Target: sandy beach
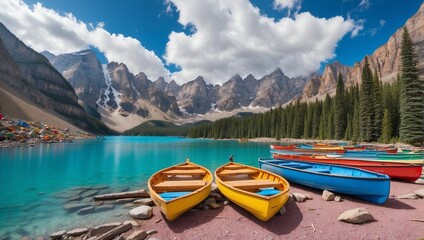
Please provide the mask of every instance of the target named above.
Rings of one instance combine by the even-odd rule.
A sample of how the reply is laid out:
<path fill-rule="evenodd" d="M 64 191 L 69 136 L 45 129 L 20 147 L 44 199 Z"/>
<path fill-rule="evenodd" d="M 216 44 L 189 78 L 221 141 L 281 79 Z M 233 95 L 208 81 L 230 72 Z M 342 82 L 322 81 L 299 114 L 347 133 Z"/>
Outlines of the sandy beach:
<path fill-rule="evenodd" d="M 184 214 L 172 222 L 166 221 L 157 207 L 154 207 L 154 218 L 140 222 L 140 229 L 153 229 L 159 232 L 151 236 L 160 239 L 296 239 L 419 239 L 424 239 L 424 222 L 411 221 L 411 219 L 424 219 L 424 199 L 411 200 L 407 199 L 396 199 L 395 197 L 413 192 L 424 187 L 424 185 L 395 181 L 391 181 L 390 198 L 383 205 L 377 205 L 346 197 L 343 202 L 326 201 L 321 198 L 322 191 L 293 184 L 290 192 L 306 193 L 314 199 L 302 203 L 298 203 L 292 200 L 287 201 L 285 214 L 275 216 L 266 222 L 260 221 L 243 209 L 232 203 L 217 209 L 205 210 L 192 210 Z M 342 212 L 358 207 L 365 208 L 373 215 L 376 221 L 358 225 L 341 222 L 336 219 Z"/>

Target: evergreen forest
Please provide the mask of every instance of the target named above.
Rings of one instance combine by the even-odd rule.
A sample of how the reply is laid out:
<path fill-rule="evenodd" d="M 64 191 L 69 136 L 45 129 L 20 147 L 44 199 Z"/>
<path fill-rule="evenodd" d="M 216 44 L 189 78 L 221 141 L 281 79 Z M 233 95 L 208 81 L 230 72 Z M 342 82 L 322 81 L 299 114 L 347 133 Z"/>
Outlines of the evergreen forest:
<path fill-rule="evenodd" d="M 424 141 L 424 81 L 420 79 L 415 52 L 407 28 L 404 28 L 401 50 L 401 72 L 393 83 L 382 84 L 377 73 L 372 71 L 366 57 L 361 76 L 362 83 L 360 86 L 356 85 L 346 89 L 343 80 L 343 76 L 339 74 L 336 89 L 336 94 L 332 96 L 327 95 L 324 100 L 309 103 L 297 101 L 285 107 L 280 106 L 264 113 L 255 114 L 247 117 L 232 117 L 219 120 L 211 124 L 196 127 L 188 131 L 187 136 L 219 139 L 228 138 L 248 138 L 269 137 L 278 139 L 283 138 L 297 138 L 322 140 L 329 139 L 349 140 L 353 142 L 372 142 L 393 143 L 399 141 L 416 145 L 423 145 Z"/>

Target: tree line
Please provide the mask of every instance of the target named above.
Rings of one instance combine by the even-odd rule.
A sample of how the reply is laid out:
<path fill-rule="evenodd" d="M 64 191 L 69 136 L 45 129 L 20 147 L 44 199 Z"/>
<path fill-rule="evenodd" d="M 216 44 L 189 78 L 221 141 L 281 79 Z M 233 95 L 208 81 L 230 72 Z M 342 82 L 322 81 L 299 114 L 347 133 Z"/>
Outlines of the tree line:
<path fill-rule="evenodd" d="M 281 106 L 264 113 L 255 114 L 249 117 L 232 117 L 218 120 L 212 124 L 201 126 L 188 130 L 187 137 L 200 137 L 221 139 L 226 138 L 246 138 L 269 137 L 275 138 L 336 139 L 371 142 L 379 141 L 385 143 L 400 141 L 421 146 L 424 142 L 424 81 L 419 78 L 418 62 L 408 30 L 404 28 L 401 50 L 401 73 L 392 84 L 382 84 L 377 73 L 371 71 L 367 57 L 363 66 L 361 77 L 362 82 L 361 86 L 355 85 L 347 89 L 345 88 L 342 74 L 338 75 L 335 97 L 326 95 L 325 100 L 306 103 L 297 101 L 285 107 Z"/>

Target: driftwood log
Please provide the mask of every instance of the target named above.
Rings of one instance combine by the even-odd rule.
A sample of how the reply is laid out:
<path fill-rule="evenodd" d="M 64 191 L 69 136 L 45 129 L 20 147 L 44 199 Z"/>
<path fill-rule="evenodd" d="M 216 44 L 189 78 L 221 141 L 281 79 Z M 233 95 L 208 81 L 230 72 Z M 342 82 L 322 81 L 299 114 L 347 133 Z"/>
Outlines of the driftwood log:
<path fill-rule="evenodd" d="M 95 201 L 112 200 L 118 199 L 133 198 L 142 198 L 149 197 L 149 193 L 144 189 L 141 189 L 141 190 L 126 192 L 112 193 L 108 194 L 98 195 L 93 197 Z"/>

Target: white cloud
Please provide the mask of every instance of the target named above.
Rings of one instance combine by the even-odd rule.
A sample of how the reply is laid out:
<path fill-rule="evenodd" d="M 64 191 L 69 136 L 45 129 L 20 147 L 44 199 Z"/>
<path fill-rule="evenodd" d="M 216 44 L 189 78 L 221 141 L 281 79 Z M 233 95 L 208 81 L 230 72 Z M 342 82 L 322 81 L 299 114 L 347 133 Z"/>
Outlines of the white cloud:
<path fill-rule="evenodd" d="M 24 3 L 23 0 L 2 0 L 0 3 L 0 21 L 12 32 L 19 38 L 34 49 L 38 51 L 48 50 L 56 54 L 72 52 L 87 48 L 91 45 L 97 47 L 100 51 L 104 53 L 108 61 L 124 62 L 132 72 L 137 73 L 141 71 L 145 72 L 150 78 L 156 78 L 160 76 L 169 76 L 169 71 L 165 69 L 161 60 L 152 52 L 143 47 L 137 39 L 130 37 L 126 37 L 121 34 L 116 34 L 110 33 L 104 29 L 104 23 L 98 23 L 95 27 L 91 24 L 87 24 L 77 19 L 71 14 L 66 14 L 62 15 L 55 11 L 44 7 L 40 3 L 36 3 L 31 7 Z"/>
<path fill-rule="evenodd" d="M 291 9 L 292 9 L 298 4 L 300 4 L 301 0 L 274 0 L 273 5 L 275 9 L 281 10 L 286 8 L 290 10 Z"/>
<path fill-rule="evenodd" d="M 387 20 L 382 19 L 379 21 L 380 27 L 383 27 L 385 25 L 386 21 Z"/>
<path fill-rule="evenodd" d="M 186 27 L 195 26 L 197 31 L 188 35 L 182 32 L 171 32 L 164 57 L 168 64 L 174 64 L 180 67 L 181 71 L 175 73 L 171 76 L 180 83 L 194 78 L 199 75 L 204 76 L 207 81 L 214 83 L 222 83 L 238 72 L 242 77 L 250 73 L 257 77 L 261 77 L 279 67 L 290 77 L 305 75 L 319 69 L 320 63 L 335 57 L 334 51 L 339 40 L 347 33 L 355 29 L 355 21 L 338 16 L 329 19 L 313 17 L 309 12 L 300 13 L 291 18 L 284 18 L 277 20 L 261 15 L 258 10 L 247 0 L 206 0 L 202 1 L 192 0 L 172 0 L 179 13 L 179 22 Z"/>
<path fill-rule="evenodd" d="M 361 19 L 356 21 L 355 20 L 355 24 L 353 29 L 351 33 L 351 38 L 353 38 L 357 37 L 362 30 L 364 30 L 365 19 Z"/>

